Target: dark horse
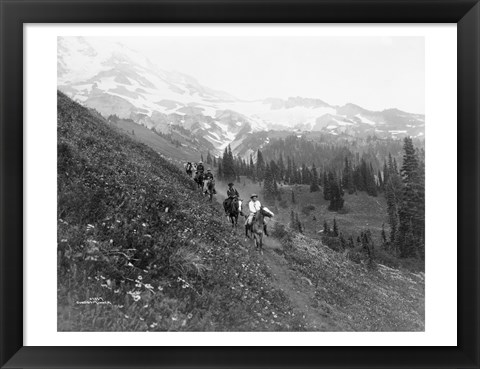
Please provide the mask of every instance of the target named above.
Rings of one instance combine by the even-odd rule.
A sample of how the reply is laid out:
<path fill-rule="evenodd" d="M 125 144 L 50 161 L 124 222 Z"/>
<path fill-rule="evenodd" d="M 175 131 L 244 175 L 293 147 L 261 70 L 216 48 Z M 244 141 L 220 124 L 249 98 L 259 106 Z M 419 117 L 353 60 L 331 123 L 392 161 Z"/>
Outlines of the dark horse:
<path fill-rule="evenodd" d="M 213 179 L 208 179 L 207 182 L 205 193 L 206 194 L 208 194 L 210 202 L 211 200 L 212 202 L 213 194 L 215 194 L 216 193 L 215 188 L 215 183 Z"/>
<path fill-rule="evenodd" d="M 197 188 L 199 188 L 203 190 L 204 184 L 204 177 L 203 173 L 197 173 L 194 178 L 194 180 L 197 184 Z"/>
<path fill-rule="evenodd" d="M 266 226 L 264 223 L 264 217 L 272 218 L 272 213 L 267 212 L 262 205 L 258 212 L 254 216 L 251 226 L 248 226 L 248 224 L 245 224 L 245 233 L 246 237 L 249 237 L 248 232 L 249 231 L 253 234 L 256 248 L 263 254 L 263 236 L 266 231 Z"/>
<path fill-rule="evenodd" d="M 238 221 L 238 217 L 240 213 L 240 203 L 238 197 L 234 197 L 229 201 L 225 200 L 223 205 L 228 217 L 232 224 L 232 230 L 237 228 Z"/>
<path fill-rule="evenodd" d="M 193 171 L 193 169 L 191 163 L 187 163 L 186 168 L 186 172 L 189 177 L 192 177 Z"/>

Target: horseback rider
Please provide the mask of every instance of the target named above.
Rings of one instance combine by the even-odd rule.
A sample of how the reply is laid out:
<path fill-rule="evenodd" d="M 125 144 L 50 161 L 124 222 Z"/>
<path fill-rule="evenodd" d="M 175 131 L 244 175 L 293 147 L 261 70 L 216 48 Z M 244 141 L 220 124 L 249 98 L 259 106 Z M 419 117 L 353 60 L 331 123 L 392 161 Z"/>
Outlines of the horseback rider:
<path fill-rule="evenodd" d="M 210 181 L 213 187 L 212 192 L 214 194 L 216 194 L 215 185 L 215 181 L 213 175 L 213 173 L 211 173 L 211 169 L 208 169 L 206 175 L 205 173 L 204 178 L 206 182 Z M 208 188 L 207 189 L 205 192 L 207 192 Z"/>
<path fill-rule="evenodd" d="M 204 170 L 203 162 L 201 160 L 197 165 L 197 166 L 196 170 L 200 173 L 203 174 Z"/>
<path fill-rule="evenodd" d="M 248 205 L 250 213 L 246 221 L 246 224 L 250 227 L 251 227 L 254 217 L 257 212 L 261 210 L 262 206 L 259 200 L 258 199 L 258 195 L 253 193 L 250 197 L 251 199 Z M 265 219 L 264 222 L 264 231 L 266 236 L 268 236 Z"/>
<path fill-rule="evenodd" d="M 228 187 L 227 193 L 227 197 L 224 201 L 223 205 L 225 210 L 225 212 L 228 216 L 228 211 L 234 198 L 239 198 L 239 194 L 237 190 L 234 188 L 234 184 L 232 183 L 228 183 L 229 189 Z M 241 202 L 239 201 L 240 210 L 239 214 L 244 215 L 241 209 Z"/>
<path fill-rule="evenodd" d="M 206 174 L 204 176 L 205 180 L 214 180 L 213 174 L 211 173 L 211 169 L 208 169 Z"/>

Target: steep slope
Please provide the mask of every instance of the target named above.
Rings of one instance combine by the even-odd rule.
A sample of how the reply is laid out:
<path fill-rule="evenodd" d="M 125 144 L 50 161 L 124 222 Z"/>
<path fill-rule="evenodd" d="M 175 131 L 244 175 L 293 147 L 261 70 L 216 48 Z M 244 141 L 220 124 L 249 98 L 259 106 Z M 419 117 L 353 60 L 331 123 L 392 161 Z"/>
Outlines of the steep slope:
<path fill-rule="evenodd" d="M 268 270 L 255 253 L 247 251 L 237 239 L 232 237 L 217 207 L 207 203 L 197 190 L 190 179 L 151 149 L 114 130 L 108 123 L 62 94 L 58 93 L 58 328 L 62 331 L 231 330 L 275 330 L 298 329 L 292 317 L 288 301 L 280 290 L 272 286 Z"/>

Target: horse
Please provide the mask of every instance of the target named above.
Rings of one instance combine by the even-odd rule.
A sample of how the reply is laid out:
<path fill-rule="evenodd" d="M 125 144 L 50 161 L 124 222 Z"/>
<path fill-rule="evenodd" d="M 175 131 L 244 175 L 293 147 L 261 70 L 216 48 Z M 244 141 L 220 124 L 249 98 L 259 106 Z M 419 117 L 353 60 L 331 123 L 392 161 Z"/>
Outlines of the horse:
<path fill-rule="evenodd" d="M 230 202 L 227 201 L 228 199 L 224 201 L 224 208 L 230 221 L 232 224 L 232 230 L 237 228 L 238 222 L 238 217 L 241 211 L 241 201 L 237 198 L 239 197 L 233 197 Z"/>
<path fill-rule="evenodd" d="M 203 173 L 197 173 L 194 178 L 194 180 L 197 184 L 197 188 L 201 188 L 203 192 L 204 182 L 204 178 Z"/>
<path fill-rule="evenodd" d="M 193 172 L 193 168 L 191 163 L 187 163 L 185 169 L 186 167 L 186 174 L 190 177 L 192 177 Z"/>
<path fill-rule="evenodd" d="M 266 226 L 264 223 L 264 217 L 268 217 L 271 218 L 274 214 L 268 211 L 262 206 L 259 211 L 258 210 L 255 214 L 250 227 L 246 222 L 245 227 L 245 233 L 246 237 L 250 238 L 248 234 L 248 231 L 253 234 L 254 237 L 255 247 L 259 250 L 262 255 L 263 253 L 263 236 L 266 231 Z"/>
<path fill-rule="evenodd" d="M 214 194 L 216 193 L 215 188 L 215 183 L 213 179 L 208 179 L 206 185 L 205 195 L 206 194 L 210 195 L 209 196 L 209 201 L 212 201 L 213 195 Z"/>

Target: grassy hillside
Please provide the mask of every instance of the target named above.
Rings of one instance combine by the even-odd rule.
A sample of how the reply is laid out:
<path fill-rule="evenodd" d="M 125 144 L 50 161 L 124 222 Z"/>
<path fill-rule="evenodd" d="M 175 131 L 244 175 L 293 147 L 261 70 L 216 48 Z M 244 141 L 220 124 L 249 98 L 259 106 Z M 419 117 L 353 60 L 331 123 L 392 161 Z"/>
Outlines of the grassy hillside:
<path fill-rule="evenodd" d="M 212 206 L 195 190 L 191 180 L 151 149 L 114 130 L 103 120 L 58 92 L 58 329 L 62 331 L 197 330 L 283 330 L 297 328 L 288 301 L 279 289 L 273 288 L 268 270 L 255 253 L 250 252 L 237 240 L 232 238 L 216 206 Z"/>
<path fill-rule="evenodd" d="M 424 274 L 388 268 L 380 263 L 373 268 L 346 252 L 335 252 L 323 244 L 318 231 L 325 217 L 333 217 L 319 193 L 312 194 L 304 187 L 294 188 L 298 202 L 291 205 L 290 188 L 285 187 L 284 202 L 266 203 L 277 214 L 270 227 L 274 237 L 265 238 L 265 255 L 259 255 L 253 248 L 252 242 L 243 238 L 243 232 L 232 234 L 218 202 L 209 203 L 179 167 L 142 142 L 144 136 L 136 132 L 135 136 L 108 123 L 101 117 L 58 93 L 58 330 L 63 331 L 271 331 L 278 330 L 369 331 L 416 331 L 424 329 Z M 336 214 L 340 230 L 346 233 L 368 228 L 377 231 L 383 221 L 384 200 L 360 195 L 345 200 L 349 209 L 346 214 Z M 307 230 L 303 235 L 287 228 L 291 208 L 297 211 Z M 253 191 L 261 194 L 259 185 L 243 179 L 236 185 L 245 201 Z M 217 200 L 222 201 L 226 192 L 226 184 L 218 182 Z M 305 214 L 301 211 L 307 204 L 316 208 Z M 183 158 L 175 157 L 173 162 L 179 164 Z"/>

